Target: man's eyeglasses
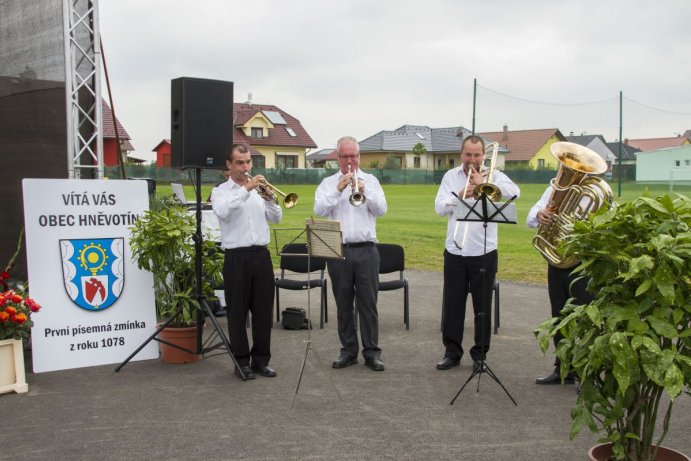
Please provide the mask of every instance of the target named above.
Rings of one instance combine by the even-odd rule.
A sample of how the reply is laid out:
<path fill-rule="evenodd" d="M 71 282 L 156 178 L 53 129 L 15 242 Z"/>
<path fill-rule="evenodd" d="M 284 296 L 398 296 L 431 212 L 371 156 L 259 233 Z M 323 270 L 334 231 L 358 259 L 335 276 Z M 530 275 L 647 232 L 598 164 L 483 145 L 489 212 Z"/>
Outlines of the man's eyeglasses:
<path fill-rule="evenodd" d="M 355 155 L 343 155 L 339 156 L 339 158 L 348 160 L 349 159 L 354 159 L 359 157 L 359 154 Z"/>

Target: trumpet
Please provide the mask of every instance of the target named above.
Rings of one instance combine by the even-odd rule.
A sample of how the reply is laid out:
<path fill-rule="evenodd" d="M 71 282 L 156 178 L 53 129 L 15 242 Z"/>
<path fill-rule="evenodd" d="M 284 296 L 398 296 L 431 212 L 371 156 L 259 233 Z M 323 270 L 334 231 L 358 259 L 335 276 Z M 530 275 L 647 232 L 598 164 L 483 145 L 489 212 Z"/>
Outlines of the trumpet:
<path fill-rule="evenodd" d="M 473 197 L 476 201 L 484 194 L 493 201 L 498 201 L 502 199 L 502 194 L 499 188 L 491 182 L 495 167 L 498 153 L 499 144 L 496 142 L 492 142 L 485 147 L 484 158 L 479 170 L 485 179 L 482 183 L 475 185 L 473 192 Z M 461 251 L 464 247 L 468 232 L 469 226 L 469 222 L 465 222 L 462 239 L 460 244 L 456 241 L 456 237 L 460 221 L 457 220 L 454 231 L 454 244 Z M 462 195 L 464 196 L 471 180 L 471 170 L 474 170 L 472 164 L 468 164 L 468 169 L 467 180 Z M 489 165 L 484 165 L 489 158 Z"/>
<path fill-rule="evenodd" d="M 294 193 L 290 193 L 286 194 L 268 182 L 264 180 L 256 187 L 258 194 L 265 200 L 278 205 L 277 195 L 283 196 L 283 206 L 287 209 L 294 207 L 298 201 L 298 195 Z M 245 174 L 248 180 L 252 180 L 252 176 L 247 171 Z"/>
<path fill-rule="evenodd" d="M 351 190 L 351 194 L 349 198 L 349 201 L 352 206 L 360 206 L 366 202 L 366 198 L 364 194 L 358 191 L 357 180 L 355 175 L 352 176 Z M 348 168 L 350 173 L 352 172 L 352 168 L 349 163 Z"/>

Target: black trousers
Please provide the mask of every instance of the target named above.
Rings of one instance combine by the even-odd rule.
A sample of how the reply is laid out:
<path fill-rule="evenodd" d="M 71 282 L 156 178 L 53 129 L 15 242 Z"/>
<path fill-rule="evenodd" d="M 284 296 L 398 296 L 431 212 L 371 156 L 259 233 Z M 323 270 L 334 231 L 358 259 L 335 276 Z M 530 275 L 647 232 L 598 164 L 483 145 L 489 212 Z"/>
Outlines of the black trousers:
<path fill-rule="evenodd" d="M 345 260 L 328 259 L 327 264 L 328 270 L 337 307 L 338 332 L 341 343 L 341 354 L 351 358 L 356 358 L 359 350 L 358 339 L 355 323 L 355 304 L 359 318 L 360 335 L 362 342 L 362 354 L 365 359 L 380 357 L 381 351 L 378 345 L 378 314 L 377 309 L 378 287 L 378 275 L 380 260 L 379 254 L 375 245 L 361 247 L 351 248 L 343 246 Z"/>
<path fill-rule="evenodd" d="M 587 304 L 593 300 L 593 296 L 586 289 L 588 282 L 587 278 L 571 274 L 573 268 L 563 269 L 548 265 L 548 290 L 551 308 L 552 317 L 559 317 L 568 299 L 574 298 L 574 304 L 579 305 Z M 555 347 L 564 336 L 559 332 L 554 337 L 554 343 Z M 560 363 L 558 357 L 555 361 L 555 366 L 559 367 Z"/>
<path fill-rule="evenodd" d="M 455 255 L 445 250 L 444 255 L 444 280 L 442 316 L 442 338 L 445 349 L 445 356 L 454 359 L 460 359 L 464 353 L 462 345 L 467 296 L 471 293 L 474 313 L 474 344 L 469 353 L 474 360 L 484 359 L 490 347 L 491 329 L 491 307 L 492 291 L 497 268 L 498 254 L 496 250 L 490 252 L 483 256 L 461 256 Z M 483 269 L 486 275 L 483 277 Z"/>
<path fill-rule="evenodd" d="M 272 312 L 274 296 L 274 277 L 272 263 L 267 247 L 248 247 L 240 249 L 226 249 L 223 270 L 224 288 L 227 310 L 229 339 L 232 351 L 240 366 L 248 366 L 251 358 L 253 364 L 260 366 L 267 365 L 271 359 L 270 346 L 271 331 L 273 320 Z M 248 312 L 252 313 L 251 317 L 253 345 L 250 350 L 246 326 Z"/>

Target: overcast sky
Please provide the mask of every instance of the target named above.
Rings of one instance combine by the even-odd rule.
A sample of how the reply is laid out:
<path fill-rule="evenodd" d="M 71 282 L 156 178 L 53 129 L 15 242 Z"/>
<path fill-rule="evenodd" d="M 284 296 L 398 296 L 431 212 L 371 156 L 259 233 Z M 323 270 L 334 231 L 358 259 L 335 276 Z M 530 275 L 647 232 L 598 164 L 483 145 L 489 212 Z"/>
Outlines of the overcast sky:
<path fill-rule="evenodd" d="M 463 126 L 472 128 L 473 78 L 478 81 L 477 131 L 499 130 L 507 122 L 510 129 L 559 128 L 566 134 L 603 132 L 611 142 L 618 134 L 619 91 L 625 96 L 624 138 L 670 136 L 691 128 L 691 26 L 691 0 L 582 0 L 578 1 L 440 0 L 103 0 L 99 3 L 100 29 L 118 117 L 131 136 L 138 156 L 148 155 L 161 139 L 170 137 L 170 80 L 182 76 L 234 81 L 235 102 L 245 102 L 250 91 L 256 104 L 273 104 L 299 119 L 321 149 L 334 146 L 340 136 L 350 134 L 360 139 L 407 124 L 436 127 Z M 607 122 L 598 121 L 604 112 Z"/>

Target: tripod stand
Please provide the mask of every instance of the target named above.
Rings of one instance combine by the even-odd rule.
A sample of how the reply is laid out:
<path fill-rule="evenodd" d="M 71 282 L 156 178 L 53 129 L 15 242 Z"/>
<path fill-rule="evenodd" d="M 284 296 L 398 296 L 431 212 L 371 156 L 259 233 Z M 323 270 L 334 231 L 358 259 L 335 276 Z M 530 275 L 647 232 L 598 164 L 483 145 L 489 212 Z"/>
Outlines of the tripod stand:
<path fill-rule="evenodd" d="M 487 314 L 490 310 L 491 295 L 487 300 L 488 285 L 487 264 L 487 227 L 489 222 L 502 223 L 516 223 L 514 207 L 507 209 L 509 205 L 516 197 L 512 197 L 500 207 L 487 196 L 484 190 L 479 199 L 471 206 L 461 198 L 457 197 L 465 208 L 462 213 L 462 217 L 457 218 L 457 221 L 482 222 L 484 230 L 483 265 L 480 271 L 481 275 L 482 301 L 480 316 L 480 342 L 483 346 L 488 343 L 486 337 L 487 331 Z M 452 405 L 467 385 L 474 377 L 478 375 L 477 392 L 479 392 L 481 375 L 485 373 L 501 387 L 516 407 L 518 405 L 506 388 L 486 362 L 486 353 L 483 349 L 480 360 L 475 361 L 472 373 L 451 401 L 449 405 Z M 513 216 L 509 215 L 508 210 L 513 210 Z"/>
<path fill-rule="evenodd" d="M 318 220 L 308 219 L 304 230 L 289 243 L 293 243 L 303 234 L 307 235 L 306 253 L 291 254 L 282 252 L 280 256 L 298 256 L 307 258 L 307 320 L 307 339 L 305 343 L 305 350 L 293 397 L 291 401 L 291 408 L 294 404 L 295 399 L 299 391 L 310 349 L 313 351 L 321 368 L 321 361 L 313 344 L 311 336 L 312 325 L 311 318 L 311 258 L 316 257 L 338 259 L 343 259 L 342 250 L 340 225 L 339 221 Z M 342 401 L 342 396 L 331 379 L 329 379 L 334 390 Z M 278 236 L 276 235 L 275 240 L 278 248 Z"/>
<path fill-rule="evenodd" d="M 204 355 L 214 350 L 224 348 L 242 377 L 243 381 L 247 379 L 232 353 L 229 341 L 214 315 L 207 301 L 202 294 L 202 250 L 203 236 L 201 228 L 202 216 L 201 189 L 201 168 L 195 168 L 195 178 L 196 206 L 195 210 L 196 224 L 196 230 L 193 238 L 195 246 L 195 299 L 199 305 L 196 314 L 196 338 L 194 351 L 166 341 L 158 337 L 161 331 L 165 329 L 176 317 L 182 313 L 185 307 L 181 305 L 170 318 L 160 325 L 154 333 L 148 338 L 114 370 L 118 372 L 151 341 L 154 340 L 180 350 L 194 354 Z M 203 342 L 202 336 L 205 317 L 209 318 L 213 327 L 211 335 Z M 217 338 L 221 342 L 214 342 Z"/>

